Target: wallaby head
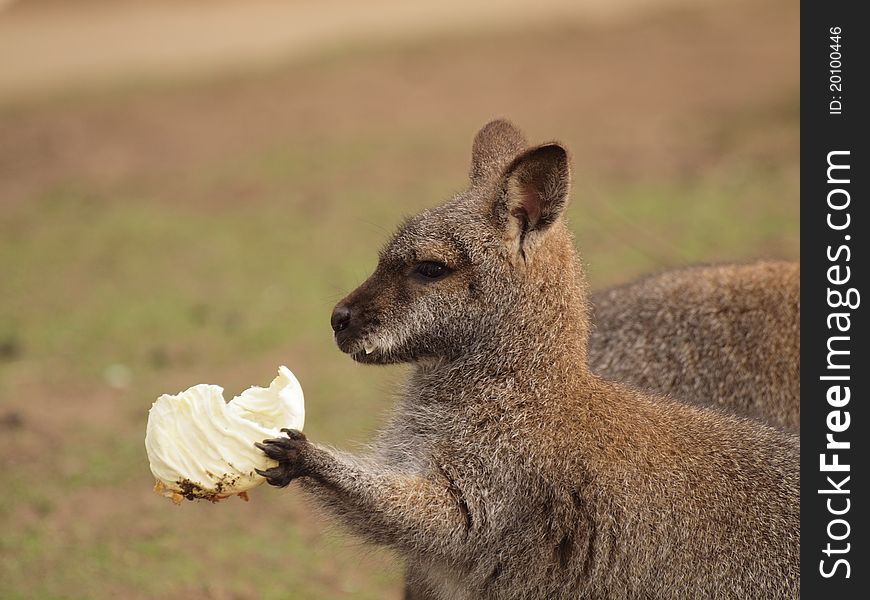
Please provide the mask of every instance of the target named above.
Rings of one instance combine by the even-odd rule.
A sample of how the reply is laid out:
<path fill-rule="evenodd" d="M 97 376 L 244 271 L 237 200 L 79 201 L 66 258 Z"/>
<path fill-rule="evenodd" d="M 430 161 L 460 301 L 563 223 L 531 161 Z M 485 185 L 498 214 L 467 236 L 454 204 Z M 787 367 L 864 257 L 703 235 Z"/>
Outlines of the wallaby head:
<path fill-rule="evenodd" d="M 586 324 L 583 274 L 573 250 L 572 238 L 562 218 L 571 188 L 568 152 L 556 142 L 526 149 L 523 135 L 507 121 L 497 120 L 485 125 L 474 138 L 469 188 L 445 204 L 425 211 L 407 220 L 381 252 L 374 274 L 336 306 L 331 321 L 338 347 L 356 360 L 367 363 L 426 362 L 492 355 L 497 348 L 502 359 L 510 361 L 511 354 L 529 361 L 529 346 L 555 343 L 540 337 L 571 333 L 571 354 L 581 360 L 585 355 Z"/>

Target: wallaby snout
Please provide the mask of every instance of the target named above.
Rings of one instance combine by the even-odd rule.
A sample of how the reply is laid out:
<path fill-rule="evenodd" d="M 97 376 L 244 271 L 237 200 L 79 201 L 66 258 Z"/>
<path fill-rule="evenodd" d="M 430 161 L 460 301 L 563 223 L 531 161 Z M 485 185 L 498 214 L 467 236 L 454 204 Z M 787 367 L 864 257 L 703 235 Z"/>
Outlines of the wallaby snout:
<path fill-rule="evenodd" d="M 418 346 L 413 340 L 416 332 L 415 325 L 421 317 L 419 305 L 415 300 L 424 284 L 416 281 L 414 272 L 408 273 L 406 266 L 397 261 L 382 258 L 374 272 L 368 279 L 337 304 L 332 313 L 331 322 L 335 341 L 341 351 L 350 355 L 355 361 L 368 364 L 387 364 L 413 361 L 420 358 Z"/>
<path fill-rule="evenodd" d="M 378 332 L 382 319 L 383 308 L 380 302 L 387 301 L 389 293 L 382 284 L 377 283 L 374 274 L 371 278 L 337 304 L 332 313 L 330 321 L 336 343 L 341 351 L 351 355 L 358 362 L 380 362 L 374 354 L 384 354 L 389 346 Z"/>

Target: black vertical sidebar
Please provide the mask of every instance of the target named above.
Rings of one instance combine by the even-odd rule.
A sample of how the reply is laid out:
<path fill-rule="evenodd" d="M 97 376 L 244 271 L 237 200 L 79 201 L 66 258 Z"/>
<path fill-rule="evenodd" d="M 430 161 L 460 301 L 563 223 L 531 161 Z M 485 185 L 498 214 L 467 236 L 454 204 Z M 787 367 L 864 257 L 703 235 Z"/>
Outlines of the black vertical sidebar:
<path fill-rule="evenodd" d="M 870 341 L 866 314 L 870 306 L 870 291 L 865 286 L 868 263 L 866 236 L 870 235 L 867 209 L 870 174 L 867 116 L 870 106 L 867 90 L 867 76 L 870 71 L 870 22 L 859 16 L 860 2 L 801 2 L 801 259 L 802 265 L 801 320 L 802 367 L 801 428 L 801 581 L 803 598 L 866 598 L 870 587 L 870 533 L 866 530 L 870 481 L 867 458 L 870 441 L 868 382 L 870 378 Z"/>

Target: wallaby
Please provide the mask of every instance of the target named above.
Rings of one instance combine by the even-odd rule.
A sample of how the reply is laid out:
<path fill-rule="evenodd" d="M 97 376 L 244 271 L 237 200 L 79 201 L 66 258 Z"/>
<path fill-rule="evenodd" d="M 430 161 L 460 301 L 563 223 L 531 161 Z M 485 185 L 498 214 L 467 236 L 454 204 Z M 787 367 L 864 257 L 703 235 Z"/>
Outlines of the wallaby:
<path fill-rule="evenodd" d="M 784 428 L 797 431 L 800 426 L 800 263 L 778 261 L 763 261 L 745 265 L 702 266 L 670 271 L 592 294 L 592 329 L 589 342 L 589 359 L 592 370 L 603 377 L 696 404 L 716 406 Z"/>
<path fill-rule="evenodd" d="M 309 442 L 302 433 L 286 429 L 287 437 L 266 440 L 258 446 L 279 465 L 262 472 L 271 485 L 285 486 L 298 477 L 304 490 L 365 540 L 395 548 L 428 593 L 437 598 L 770 598 L 799 596 L 799 442 L 796 436 L 743 418 L 677 402 L 603 380 L 591 372 L 587 360 L 589 323 L 585 277 L 562 215 L 568 200 L 570 173 L 567 152 L 555 142 L 524 150 L 520 134 L 505 120 L 486 125 L 475 137 L 470 187 L 445 204 L 409 219 L 382 251 L 374 274 L 334 308 L 332 325 L 339 348 L 361 363 L 411 362 L 416 366 L 389 422 L 369 455 L 359 457 Z"/>

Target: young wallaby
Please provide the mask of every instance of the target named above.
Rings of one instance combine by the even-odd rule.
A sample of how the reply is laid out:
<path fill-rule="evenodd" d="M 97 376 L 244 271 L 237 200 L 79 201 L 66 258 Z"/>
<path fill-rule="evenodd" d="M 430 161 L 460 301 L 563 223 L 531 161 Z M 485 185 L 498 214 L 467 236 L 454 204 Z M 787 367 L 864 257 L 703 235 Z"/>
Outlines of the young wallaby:
<path fill-rule="evenodd" d="M 667 272 L 592 294 L 592 329 L 589 342 L 589 357 L 592 370 L 603 377 L 700 405 L 716 406 L 794 431 L 800 428 L 800 263 L 777 261 L 764 261 L 751 264 L 696 267 Z"/>
<path fill-rule="evenodd" d="M 364 539 L 396 549 L 431 595 L 440 598 L 777 598 L 799 595 L 799 442 L 797 437 L 753 421 L 651 395 L 601 379 L 590 371 L 587 360 L 589 325 L 585 278 L 562 214 L 568 201 L 570 172 L 567 152 L 555 142 L 525 150 L 518 131 L 504 120 L 486 125 L 475 138 L 470 188 L 449 202 L 409 219 L 382 252 L 375 273 L 336 307 L 331 321 L 339 348 L 362 363 L 410 362 L 416 365 L 390 421 L 368 456 L 359 457 L 309 442 L 296 430 L 258 445 L 279 465 L 262 473 L 272 485 L 286 486 L 295 478 L 312 497 Z"/>

